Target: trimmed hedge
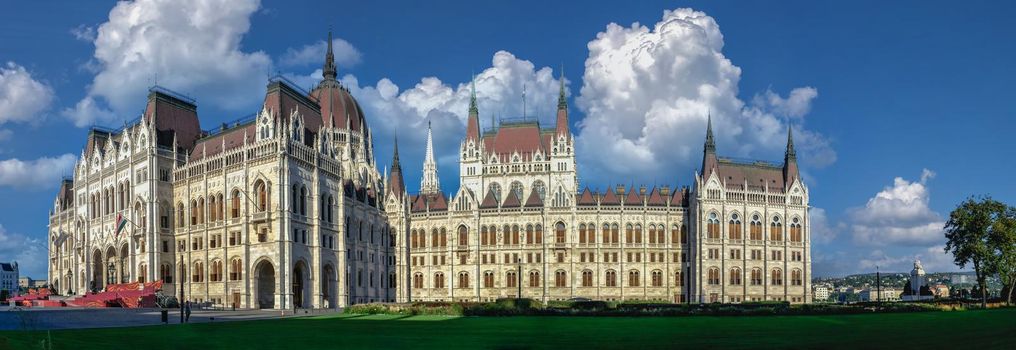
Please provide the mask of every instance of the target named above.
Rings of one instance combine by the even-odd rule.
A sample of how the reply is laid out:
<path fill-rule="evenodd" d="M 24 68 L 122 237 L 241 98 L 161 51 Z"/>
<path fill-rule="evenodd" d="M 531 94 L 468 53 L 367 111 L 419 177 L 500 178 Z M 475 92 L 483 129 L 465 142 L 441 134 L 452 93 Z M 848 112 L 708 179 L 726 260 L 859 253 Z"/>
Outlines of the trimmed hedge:
<path fill-rule="evenodd" d="M 467 316 L 608 316 L 619 317 L 642 316 L 692 316 L 699 315 L 722 316 L 785 315 L 816 315 L 849 314 L 884 312 L 914 312 L 952 310 L 957 308 L 925 303 L 885 303 L 881 305 L 867 304 L 842 305 L 838 304 L 810 304 L 792 305 L 787 302 L 753 302 L 737 304 L 683 304 L 638 302 L 632 303 L 626 302 L 622 303 L 601 301 L 551 301 L 544 305 L 540 301 L 531 299 L 506 299 L 484 303 L 446 302 L 426 302 L 391 304 L 374 303 L 370 304 L 359 304 L 347 307 L 344 312 L 352 314 L 430 315 Z"/>

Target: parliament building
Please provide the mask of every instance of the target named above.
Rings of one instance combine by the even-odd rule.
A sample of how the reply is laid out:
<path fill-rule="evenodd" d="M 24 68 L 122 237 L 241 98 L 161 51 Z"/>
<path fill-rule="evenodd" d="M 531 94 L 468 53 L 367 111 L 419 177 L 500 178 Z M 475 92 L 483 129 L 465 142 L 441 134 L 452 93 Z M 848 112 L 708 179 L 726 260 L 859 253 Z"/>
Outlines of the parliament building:
<path fill-rule="evenodd" d="M 743 161 L 717 156 L 711 121 L 706 129 L 701 169 L 691 187 L 617 187 L 591 190 L 578 183 L 574 137 L 569 128 L 568 104 L 562 84 L 554 126 L 547 129 L 534 120 L 507 121 L 481 129 L 474 93 L 468 112 L 466 132 L 459 148 L 459 189 L 445 194 L 440 185 L 429 127 L 419 194 L 407 192 L 396 142 L 390 172 L 379 172 L 368 122 L 357 101 L 337 79 L 337 70 L 330 44 L 319 84 L 307 93 L 282 78 L 271 78 L 259 114 L 202 131 L 194 100 L 160 87 L 150 89 L 144 115 L 118 129 L 91 128 L 72 178 L 63 180 L 50 215 L 48 270 L 50 283 L 59 294 L 80 295 L 115 283 L 164 281 L 163 293 L 195 301 L 242 308 L 333 308 L 365 302 L 488 301 L 509 296 L 539 299 L 650 300 L 683 303 L 769 301 L 812 302 L 808 190 L 800 178 L 791 132 L 783 162 Z"/>

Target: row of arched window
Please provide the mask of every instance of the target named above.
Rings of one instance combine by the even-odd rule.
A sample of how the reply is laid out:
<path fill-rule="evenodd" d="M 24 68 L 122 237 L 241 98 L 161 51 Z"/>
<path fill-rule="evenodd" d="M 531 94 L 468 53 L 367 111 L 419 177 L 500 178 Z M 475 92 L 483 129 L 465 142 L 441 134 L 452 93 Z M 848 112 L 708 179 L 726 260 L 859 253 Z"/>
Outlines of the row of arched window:
<path fill-rule="evenodd" d="M 238 281 L 242 279 L 243 269 L 242 258 L 235 257 L 229 260 L 229 265 L 224 267 L 223 261 L 219 259 L 213 259 L 207 270 L 208 278 L 208 282 L 220 282 L 227 278 L 230 281 Z M 191 271 L 190 282 L 205 282 L 206 267 L 203 261 L 196 261 L 191 264 Z M 165 263 L 160 266 L 159 277 L 167 283 L 173 283 L 173 271 L 170 264 Z M 144 264 L 139 265 L 139 282 L 144 282 L 144 274 L 147 266 Z M 187 276 L 185 266 L 179 265 L 180 276 Z M 228 275 L 223 274 L 228 271 Z M 223 269 L 228 267 L 228 270 Z"/>
<path fill-rule="evenodd" d="M 89 210 L 90 218 L 96 218 L 102 215 L 107 215 L 128 208 L 131 195 L 131 189 L 130 180 L 126 180 L 116 184 L 115 186 L 109 186 L 101 190 L 90 195 Z"/>
<path fill-rule="evenodd" d="M 568 271 L 558 270 L 554 272 L 553 287 L 569 287 Z M 628 271 L 626 282 L 628 287 L 640 287 L 643 283 L 640 271 L 635 269 Z M 616 270 L 605 270 L 602 287 L 618 287 L 618 275 Z M 532 287 L 541 287 L 542 282 L 540 270 L 532 270 L 528 272 L 525 286 Z M 654 287 L 664 287 L 664 273 L 660 270 L 653 270 L 650 274 L 650 278 L 647 286 Z M 514 271 L 504 272 L 504 288 L 511 288 L 518 287 L 518 273 Z M 594 287 L 594 272 L 590 270 L 582 270 L 580 283 L 580 287 Z M 495 288 L 495 272 L 486 270 L 482 275 L 482 288 Z M 470 281 L 469 272 L 463 271 L 457 275 L 458 282 L 453 288 L 470 288 Z M 433 274 L 432 288 L 445 288 L 445 272 L 437 272 Z M 413 275 L 412 283 L 413 288 L 420 289 L 425 288 L 424 274 L 418 272 Z M 674 272 L 673 277 L 674 285 L 679 287 L 684 285 L 681 272 Z"/>
<path fill-rule="evenodd" d="M 729 285 L 742 285 L 742 269 L 735 267 L 730 269 L 727 277 Z M 759 268 L 753 268 L 750 273 L 750 280 L 747 281 L 749 285 L 756 286 L 763 285 L 764 281 L 763 271 Z M 712 285 L 719 285 L 721 280 L 720 273 L 720 268 L 712 267 L 707 270 L 707 284 Z M 778 286 L 784 284 L 784 274 L 782 269 L 774 268 L 770 274 L 770 285 Z M 790 285 L 795 286 L 799 286 L 803 285 L 803 272 L 799 269 L 791 269 L 790 278 Z"/>
<path fill-rule="evenodd" d="M 294 184 L 292 188 L 292 213 L 307 216 L 308 193 L 305 185 L 299 184 Z M 336 202 L 332 194 L 322 193 L 320 197 L 320 209 L 319 213 L 321 220 L 331 223 L 334 223 L 333 208 Z"/>
<path fill-rule="evenodd" d="M 758 214 L 753 214 L 751 218 L 748 222 L 748 229 L 745 233 L 741 216 L 737 213 L 732 213 L 728 221 L 728 239 L 733 240 L 741 240 L 745 238 L 743 234 L 747 233 L 747 239 L 754 241 L 763 241 L 765 236 L 763 231 L 764 225 L 761 218 Z M 721 234 L 720 221 L 717 212 L 709 212 L 706 222 L 706 237 L 710 239 L 721 239 Z M 769 224 L 769 241 L 784 241 L 784 226 L 779 216 L 774 216 Z M 799 218 L 794 217 L 789 225 L 789 241 L 797 243 L 803 242 L 803 235 L 802 226 Z"/>
<path fill-rule="evenodd" d="M 539 224 L 513 225 L 504 224 L 499 232 L 502 233 L 500 243 L 504 245 L 517 245 L 523 242 L 527 244 L 544 244 L 544 233 L 543 226 Z M 653 223 L 648 225 L 648 230 L 644 236 L 642 224 L 627 224 L 625 230 L 625 242 L 631 244 L 639 244 L 646 242 L 653 244 L 664 244 L 668 242 L 666 225 Z M 411 230 L 410 235 L 410 248 L 439 247 L 447 246 L 446 230 L 442 228 L 432 228 L 428 244 L 427 229 L 420 228 Z M 499 241 L 498 237 L 499 227 L 495 225 L 481 225 L 479 234 L 480 246 L 498 245 Z M 599 243 L 612 244 L 620 243 L 620 235 L 618 223 L 603 223 Z M 578 227 L 578 244 L 592 244 L 597 243 L 596 225 L 592 223 L 581 223 Z M 669 241 L 673 244 L 687 244 L 687 226 L 675 224 L 670 228 Z M 554 225 L 553 239 L 552 243 L 567 243 L 569 238 L 564 222 L 559 222 Z M 465 245 L 469 244 L 468 229 L 465 225 L 460 225 L 458 231 L 458 245 Z"/>
<path fill-rule="evenodd" d="M 190 215 L 190 225 L 196 225 L 208 222 L 220 221 L 226 219 L 226 203 L 222 193 L 209 195 L 207 202 L 203 196 L 192 199 L 187 209 L 182 201 L 176 204 L 177 227 L 183 227 L 185 224 L 186 210 L 189 209 Z M 259 180 L 254 184 L 255 194 L 255 210 L 258 212 L 266 211 L 269 206 L 269 201 L 268 188 L 264 181 Z M 242 202 L 241 197 L 245 196 L 239 189 L 235 189 L 230 193 L 229 202 L 229 218 L 239 218 L 241 212 Z"/>

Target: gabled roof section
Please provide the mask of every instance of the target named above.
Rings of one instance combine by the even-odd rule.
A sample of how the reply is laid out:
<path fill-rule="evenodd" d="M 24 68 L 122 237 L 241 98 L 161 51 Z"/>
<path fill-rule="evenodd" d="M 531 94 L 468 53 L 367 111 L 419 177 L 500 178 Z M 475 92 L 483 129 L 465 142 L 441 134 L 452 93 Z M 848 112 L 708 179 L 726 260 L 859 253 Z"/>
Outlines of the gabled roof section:
<path fill-rule="evenodd" d="M 601 205 L 620 205 L 620 198 L 616 196 L 612 189 L 608 188 L 605 192 L 605 194 L 601 200 Z"/>
<path fill-rule="evenodd" d="M 489 190 L 487 194 L 484 198 L 480 205 L 480 208 L 483 209 L 497 208 L 497 201 L 493 190 Z"/>
<path fill-rule="evenodd" d="M 436 211 L 448 211 L 448 201 L 443 193 L 436 193 L 434 194 L 423 194 L 411 196 L 411 212 Z"/>
<path fill-rule="evenodd" d="M 528 199 L 526 200 L 525 207 L 542 207 L 544 204 L 543 200 L 541 199 L 539 194 L 534 188 L 531 192 Z"/>
<path fill-rule="evenodd" d="M 670 198 L 670 206 L 687 206 L 686 200 L 687 198 L 687 188 L 675 189 L 673 194 Z"/>
<path fill-rule="evenodd" d="M 577 205 L 589 205 L 594 206 L 597 204 L 593 194 L 587 186 L 580 195 L 577 201 L 576 200 Z"/>
<path fill-rule="evenodd" d="M 515 191 L 508 191 L 507 197 L 502 205 L 503 208 L 516 208 L 521 206 L 521 201 L 515 193 Z"/>
<path fill-rule="evenodd" d="M 633 185 L 626 197 L 625 202 L 626 205 L 641 205 L 643 204 L 641 196 L 637 193 L 636 189 Z"/>
<path fill-rule="evenodd" d="M 650 195 L 649 194 L 648 205 L 651 206 L 664 206 L 667 204 L 667 200 L 661 195 L 661 191 L 658 187 L 654 187 Z"/>

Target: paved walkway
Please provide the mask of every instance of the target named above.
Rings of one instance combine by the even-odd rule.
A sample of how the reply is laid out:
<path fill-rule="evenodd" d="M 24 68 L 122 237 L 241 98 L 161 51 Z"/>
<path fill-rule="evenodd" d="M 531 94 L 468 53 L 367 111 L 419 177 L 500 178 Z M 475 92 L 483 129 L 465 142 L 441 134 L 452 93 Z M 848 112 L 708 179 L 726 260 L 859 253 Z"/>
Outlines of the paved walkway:
<path fill-rule="evenodd" d="M 162 324 L 160 309 L 83 308 L 36 308 L 13 311 L 4 307 L 0 309 L 0 330 L 37 330 L 120 327 L 155 325 Z M 290 317 L 297 317 L 336 313 L 342 310 L 300 310 L 288 310 L 241 310 L 231 311 L 209 310 L 193 310 L 189 322 L 196 323 L 267 319 Z M 180 309 L 169 309 L 169 324 L 180 324 Z"/>

